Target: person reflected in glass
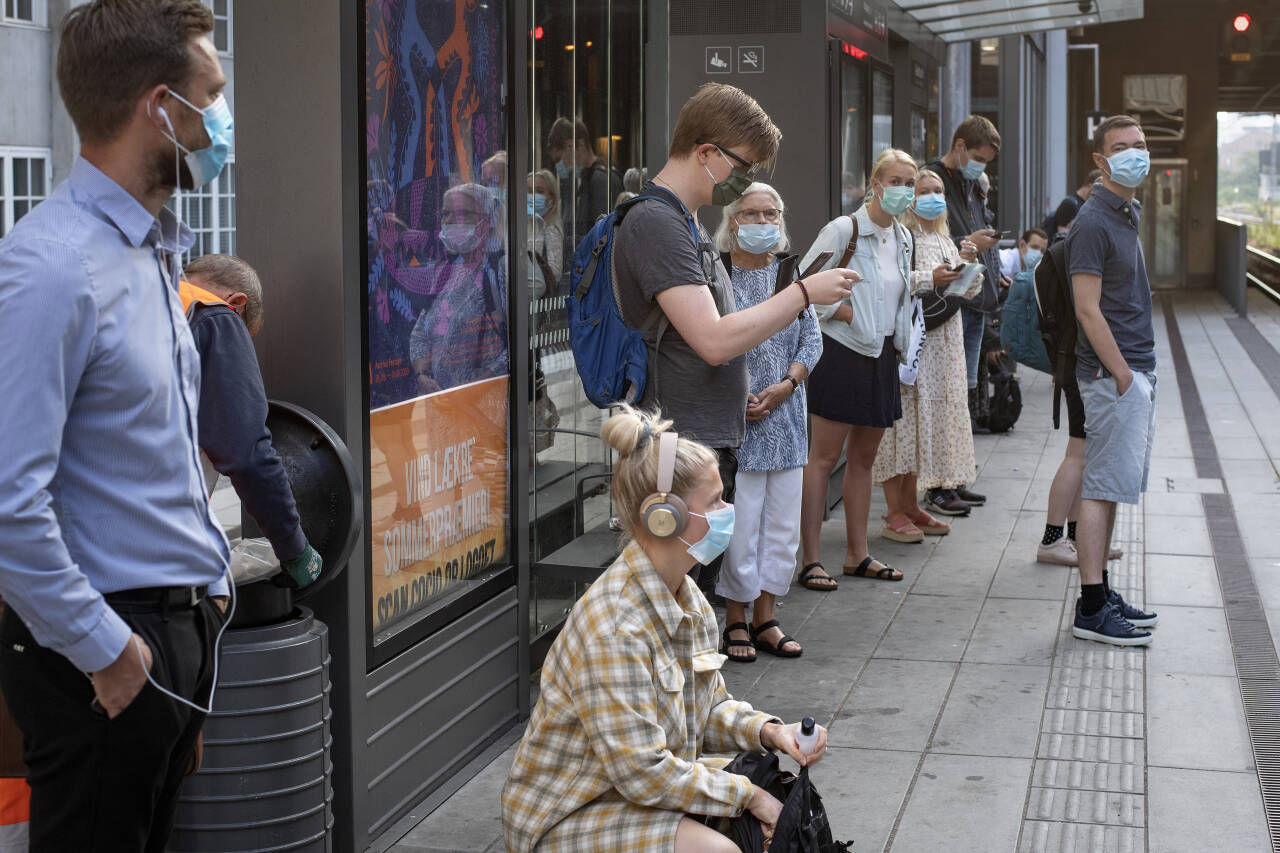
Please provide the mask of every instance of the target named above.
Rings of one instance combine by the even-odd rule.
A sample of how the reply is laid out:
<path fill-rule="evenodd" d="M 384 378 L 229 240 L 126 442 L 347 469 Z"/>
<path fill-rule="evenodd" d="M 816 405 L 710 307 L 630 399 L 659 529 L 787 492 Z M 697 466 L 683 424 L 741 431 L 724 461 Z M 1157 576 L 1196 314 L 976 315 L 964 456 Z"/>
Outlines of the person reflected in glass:
<path fill-rule="evenodd" d="M 563 269 L 563 237 L 559 205 L 559 183 L 549 170 L 541 170 L 528 175 L 527 242 L 529 258 L 529 296 L 532 313 L 530 334 L 536 336 L 545 330 L 547 320 L 563 312 L 539 303 L 540 299 L 555 294 Z M 536 464 L 536 455 L 552 446 L 560 419 L 558 411 L 550 395 L 539 348 L 535 348 L 531 362 L 532 380 L 530 388 L 531 420 L 534 429 L 533 450 L 529 460 L 530 467 Z"/>
<path fill-rule="evenodd" d="M 813 308 L 805 308 L 795 321 L 746 353 L 749 378 L 745 438 L 739 449 L 735 499 L 736 525 L 715 588 L 725 599 L 727 627 L 723 634 L 721 652 L 737 662 L 754 662 L 757 650 L 785 658 L 799 657 L 804 649 L 795 639 L 786 636 L 774 617 L 775 599 L 789 591 L 799 539 L 801 489 L 807 456 L 805 395 L 801 387 L 822 351 L 821 335 Z M 736 304 L 741 311 L 763 302 L 795 279 L 796 257 L 787 253 L 790 244 L 781 197 L 768 183 L 749 184 L 742 197 L 728 205 L 715 236 L 716 247 L 730 272 Z M 835 580 L 820 575 L 806 579 L 815 589 L 834 589 Z M 750 627 L 746 621 L 746 604 L 753 606 Z"/>
<path fill-rule="evenodd" d="M 436 269 L 431 304 L 421 311 L 410 335 L 409 351 L 419 393 L 426 394 L 508 373 L 506 318 L 505 235 L 501 205 L 487 187 L 469 182 L 449 189 L 444 195 L 438 237 L 445 256 Z"/>
<path fill-rule="evenodd" d="M 527 187 L 528 247 L 531 264 L 530 287 L 530 300 L 534 301 L 552 294 L 558 285 L 563 269 L 563 227 L 561 221 L 559 182 L 550 171 L 545 169 L 529 174 Z"/>
<path fill-rule="evenodd" d="M 777 750 L 810 768 L 825 755 L 827 732 L 820 726 L 814 750 L 804 754 L 797 743 L 798 722 L 790 725 L 731 696 L 720 671 L 725 658 L 716 652 L 717 621 L 712 607 L 687 573 L 720 553 L 732 534 L 734 507 L 725 503 L 715 450 L 671 431 L 672 421 L 621 403 L 601 427 L 602 438 L 618 455 L 611 484 L 612 500 L 628 541 L 622 553 L 575 603 L 541 670 L 540 693 L 502 791 L 502 819 L 506 848 L 515 853 L 571 851 L 674 851 L 678 853 L 734 853 L 738 845 L 703 822 L 706 816 L 734 816 L 747 812 L 760 821 L 763 836 L 770 840 L 782 808 L 778 800 L 745 776 L 724 770 L 736 752 Z M 652 509 L 660 488 L 667 508 L 679 500 L 683 510 Z"/>
<path fill-rule="evenodd" d="M 507 201 L 507 155 L 505 151 L 498 151 L 483 162 L 480 171 L 482 184 L 487 187 L 496 200 L 505 208 Z"/>

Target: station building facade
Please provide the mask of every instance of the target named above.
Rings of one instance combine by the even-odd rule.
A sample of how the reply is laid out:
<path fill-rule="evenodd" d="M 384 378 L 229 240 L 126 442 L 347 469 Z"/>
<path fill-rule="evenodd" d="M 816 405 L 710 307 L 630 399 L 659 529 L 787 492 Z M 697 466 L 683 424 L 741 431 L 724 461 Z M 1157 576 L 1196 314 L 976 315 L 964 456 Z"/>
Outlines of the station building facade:
<path fill-rule="evenodd" d="M 480 761 L 508 742 L 530 709 L 529 678 L 574 602 L 619 546 L 608 495 L 610 456 L 598 438 L 601 414 L 582 394 L 569 349 L 563 307 L 571 249 L 632 178 L 660 169 L 679 107 L 705 81 L 731 82 L 756 97 L 784 131 L 782 155 L 770 179 L 786 200 L 793 242 L 803 247 L 826 221 L 856 205 L 876 153 L 892 144 L 924 162 L 946 151 L 955 125 L 972 110 L 996 120 L 1006 141 L 991 172 L 999 228 L 1015 230 L 1037 223 L 1066 191 L 1066 37 L 1058 21 L 1018 22 L 1015 13 L 967 29 L 888 0 L 432 0 L 274 0 L 263 5 L 210 0 L 236 121 L 236 158 L 215 185 L 183 196 L 180 211 L 201 239 L 193 253 L 230 252 L 246 258 L 263 276 L 269 323 L 257 342 L 269 394 L 319 413 L 342 436 L 361 469 L 366 525 L 346 574 L 312 602 L 332 631 L 336 840 L 338 849 L 362 849 L 411 811 L 419 816 L 454 790 Z M 4 0 L 0 22 L 0 225 L 8 227 L 68 173 L 77 147 L 53 77 L 58 25 L 69 0 Z M 562 192 L 560 264 L 548 263 L 545 224 L 530 214 L 530 187 L 542 180 Z M 554 156 L 551 129 L 565 118 L 571 150 L 584 150 L 589 167 Z M 593 174 L 607 195 L 600 210 L 590 190 Z"/>

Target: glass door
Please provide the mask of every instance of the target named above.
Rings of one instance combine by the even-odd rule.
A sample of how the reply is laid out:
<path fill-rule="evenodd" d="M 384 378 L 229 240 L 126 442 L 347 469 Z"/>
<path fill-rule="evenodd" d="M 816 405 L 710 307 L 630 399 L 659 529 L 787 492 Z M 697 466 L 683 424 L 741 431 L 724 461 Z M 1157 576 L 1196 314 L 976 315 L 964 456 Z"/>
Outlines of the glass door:
<path fill-rule="evenodd" d="M 861 207 L 866 189 L 869 164 L 868 151 L 869 116 L 868 103 L 868 68 L 865 60 L 841 50 L 841 42 L 832 42 L 832 49 L 838 51 L 838 70 L 834 83 L 838 91 L 833 106 L 836 111 L 834 119 L 837 126 L 835 144 L 839 145 L 837 161 L 839 167 L 840 195 L 839 214 L 850 214 Z"/>
<path fill-rule="evenodd" d="M 1180 159 L 1152 160 L 1150 176 L 1137 190 L 1136 197 L 1142 205 L 1140 225 L 1140 235 L 1148 271 L 1148 278 L 1153 289 L 1181 287 L 1185 285 L 1185 208 L 1186 160 Z"/>
<path fill-rule="evenodd" d="M 540 639 L 552 636 L 595 573 L 616 556 L 620 536 L 610 525 L 611 454 L 599 437 L 602 413 L 584 396 L 570 349 L 565 305 L 575 248 L 601 215 L 609 213 L 623 194 L 637 192 L 644 180 L 644 60 L 646 3 L 642 0 L 532 0 L 529 5 L 529 160 L 533 170 L 527 177 L 531 199 L 525 237 L 529 259 L 529 351 L 533 371 L 528 464 L 530 473 L 529 507 L 532 572 L 530 634 L 537 660 Z"/>

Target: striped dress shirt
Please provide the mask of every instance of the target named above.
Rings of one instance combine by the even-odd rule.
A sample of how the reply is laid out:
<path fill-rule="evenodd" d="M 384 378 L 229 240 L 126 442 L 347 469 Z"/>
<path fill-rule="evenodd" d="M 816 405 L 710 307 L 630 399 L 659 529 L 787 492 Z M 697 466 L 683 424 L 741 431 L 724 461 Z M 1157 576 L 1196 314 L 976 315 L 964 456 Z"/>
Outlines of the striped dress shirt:
<path fill-rule="evenodd" d="M 180 256 L 195 238 L 167 209 L 153 217 L 132 195 L 88 161 L 78 157 L 68 178 L 0 240 L 0 557 L 0 592 L 42 646 L 61 653 L 83 672 L 96 672 L 114 661 L 124 649 L 132 631 L 103 598 L 104 593 L 156 586 L 210 586 L 211 594 L 225 594 L 228 544 L 208 505 L 197 447 L 196 424 L 200 375 L 198 359 L 176 289 Z"/>

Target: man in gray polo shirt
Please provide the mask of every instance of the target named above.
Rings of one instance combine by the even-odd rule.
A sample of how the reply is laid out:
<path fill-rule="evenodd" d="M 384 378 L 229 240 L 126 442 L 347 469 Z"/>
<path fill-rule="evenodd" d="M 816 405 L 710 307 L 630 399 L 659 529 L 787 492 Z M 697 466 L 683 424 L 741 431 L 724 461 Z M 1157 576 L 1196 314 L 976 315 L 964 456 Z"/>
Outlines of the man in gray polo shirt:
<path fill-rule="evenodd" d="M 1105 119 L 1094 134 L 1094 161 L 1102 171 L 1101 185 L 1094 188 L 1068 233 L 1068 260 L 1079 327 L 1076 374 L 1085 409 L 1086 457 L 1077 534 L 1081 588 L 1072 634 L 1076 637 L 1119 645 L 1148 645 L 1153 637 L 1141 628 L 1155 626 L 1158 617 L 1128 605 L 1109 585 L 1105 568 L 1118 502 L 1137 504 L 1146 488 L 1154 429 L 1154 405 L 1156 385 L 1152 301 L 1138 229 L 1141 206 L 1133 196 L 1150 168 L 1144 132 L 1134 119 L 1121 115 Z"/>

